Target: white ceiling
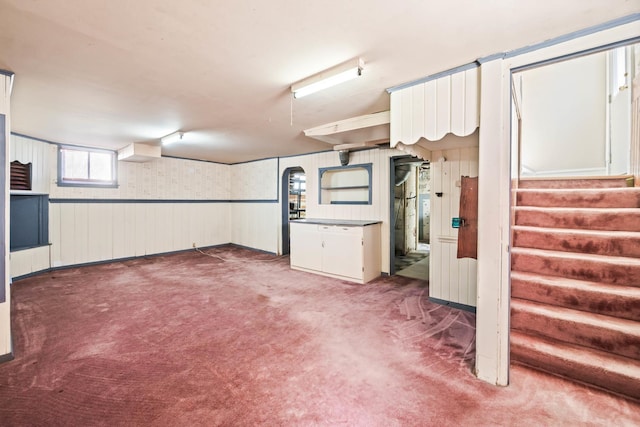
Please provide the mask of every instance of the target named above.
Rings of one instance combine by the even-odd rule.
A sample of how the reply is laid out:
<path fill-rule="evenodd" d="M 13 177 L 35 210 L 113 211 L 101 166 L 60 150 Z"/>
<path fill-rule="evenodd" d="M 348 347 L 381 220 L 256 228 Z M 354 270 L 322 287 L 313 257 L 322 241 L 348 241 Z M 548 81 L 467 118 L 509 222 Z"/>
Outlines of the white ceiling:
<path fill-rule="evenodd" d="M 322 151 L 333 146 L 304 136 L 302 131 L 322 124 L 389 109 L 387 88 L 473 61 L 480 57 L 528 45 L 639 11 L 639 0 L 543 0 L 531 1 L 495 0 L 490 1 L 374 0 L 180 0 L 0 0 L 0 69 L 16 72 L 11 108 L 11 131 L 56 142 L 119 149 L 133 142 L 159 143 L 159 138 L 177 130 L 189 131 L 187 142 L 162 148 L 165 155 L 230 162 Z M 301 99 L 291 100 L 289 86 L 297 81 L 356 56 L 366 60 L 363 77 Z"/>

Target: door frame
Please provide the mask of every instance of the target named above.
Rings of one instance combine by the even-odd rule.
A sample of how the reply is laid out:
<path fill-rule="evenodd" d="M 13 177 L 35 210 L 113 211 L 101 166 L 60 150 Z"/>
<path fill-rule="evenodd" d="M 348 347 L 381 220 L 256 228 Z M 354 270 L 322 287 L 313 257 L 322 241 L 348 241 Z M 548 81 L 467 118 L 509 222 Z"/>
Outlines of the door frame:
<path fill-rule="evenodd" d="M 281 255 L 285 255 L 290 253 L 289 207 L 289 183 L 291 172 L 301 170 L 306 174 L 306 172 L 302 166 L 293 166 L 285 169 L 282 174 L 281 183 L 281 201 L 282 199 L 281 208 Z"/>
<path fill-rule="evenodd" d="M 389 247 L 389 275 L 392 276 L 395 274 L 395 221 L 396 217 L 395 212 L 395 206 L 394 202 L 395 198 L 395 168 L 397 160 L 413 158 L 410 154 L 403 155 L 391 156 L 389 159 L 390 164 L 389 173 Z"/>

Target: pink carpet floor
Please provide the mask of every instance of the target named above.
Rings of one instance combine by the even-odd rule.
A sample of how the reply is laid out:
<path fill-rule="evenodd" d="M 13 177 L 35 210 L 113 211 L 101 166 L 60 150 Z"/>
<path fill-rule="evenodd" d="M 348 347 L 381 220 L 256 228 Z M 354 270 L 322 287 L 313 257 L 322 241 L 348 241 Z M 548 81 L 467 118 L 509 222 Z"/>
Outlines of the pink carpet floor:
<path fill-rule="evenodd" d="M 364 286 L 288 269 L 288 259 L 229 246 L 206 251 L 210 256 L 192 252 L 52 272 L 16 282 L 12 287 L 12 324 L 15 346 L 15 360 L 0 365 L 0 426 L 109 425 L 207 426 L 222 425 L 471 426 L 640 425 L 640 404 L 518 366 L 512 367 L 510 387 L 496 387 L 478 380 L 473 376 L 475 315 L 429 302 L 426 282 L 402 277 L 383 277 Z"/>

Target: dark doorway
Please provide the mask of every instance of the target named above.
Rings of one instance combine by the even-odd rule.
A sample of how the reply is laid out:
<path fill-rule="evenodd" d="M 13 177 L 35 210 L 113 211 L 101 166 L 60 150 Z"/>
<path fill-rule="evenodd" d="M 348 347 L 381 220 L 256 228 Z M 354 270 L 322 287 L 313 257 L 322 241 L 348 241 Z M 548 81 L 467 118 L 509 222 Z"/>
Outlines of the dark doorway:
<path fill-rule="evenodd" d="M 304 170 L 300 167 L 292 167 L 285 170 L 282 177 L 282 185 L 281 189 L 282 199 L 282 255 L 290 253 L 289 228 L 289 220 L 302 219 L 306 217 L 306 175 Z"/>

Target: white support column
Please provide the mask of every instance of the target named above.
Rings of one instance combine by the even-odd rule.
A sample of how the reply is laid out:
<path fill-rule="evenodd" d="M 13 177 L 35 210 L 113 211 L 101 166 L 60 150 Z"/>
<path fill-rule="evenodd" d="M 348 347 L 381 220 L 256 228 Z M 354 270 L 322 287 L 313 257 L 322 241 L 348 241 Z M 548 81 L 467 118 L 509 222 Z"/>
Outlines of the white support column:
<path fill-rule="evenodd" d="M 10 134 L 10 97 L 14 74 L 0 69 L 0 133 L 0 160 L 2 167 L 0 167 L 1 174 L 0 183 L 0 197 L 2 201 L 2 210 L 0 216 L 0 242 L 2 261 L 0 268 L 0 273 L 3 277 L 0 292 L 0 362 L 11 359 L 13 355 L 10 321 L 10 306 L 9 233 L 9 166 L 10 146 L 9 142 Z"/>
<path fill-rule="evenodd" d="M 509 281 L 510 260 L 509 251 L 510 196 L 510 183 L 509 92 L 509 72 L 503 69 L 503 59 L 499 59 L 481 64 L 481 87 L 480 92 L 481 106 L 479 144 L 478 244 L 478 281 L 476 331 L 476 374 L 480 379 L 496 385 L 507 385 L 509 368 L 509 300 L 510 296 Z"/>

